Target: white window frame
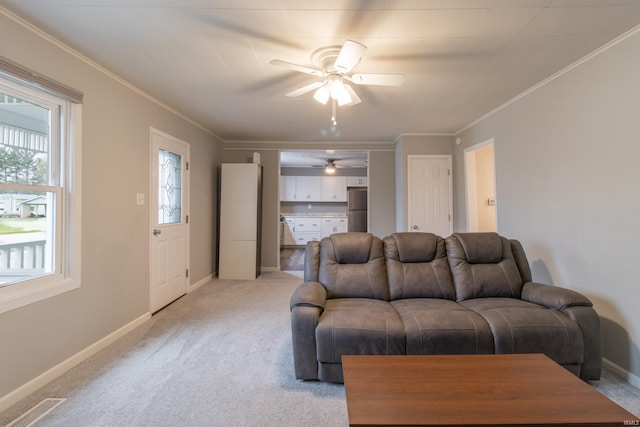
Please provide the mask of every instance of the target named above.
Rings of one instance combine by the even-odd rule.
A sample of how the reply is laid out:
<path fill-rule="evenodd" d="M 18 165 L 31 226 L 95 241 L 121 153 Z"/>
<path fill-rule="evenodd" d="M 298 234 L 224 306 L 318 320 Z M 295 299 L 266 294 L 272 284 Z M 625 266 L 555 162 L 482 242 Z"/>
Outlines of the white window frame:
<path fill-rule="evenodd" d="M 6 79 L 0 75 L 0 90 L 18 98 L 25 99 L 59 112 L 58 120 L 54 120 L 52 113 L 50 135 L 51 140 L 50 163 L 52 179 L 58 186 L 40 185 L 0 184 L 0 189 L 51 192 L 55 194 L 56 221 L 53 229 L 56 255 L 52 273 L 0 287 L 0 314 L 12 310 L 79 288 L 81 283 L 81 174 L 82 142 L 81 138 L 82 104 L 71 102 L 34 87 L 24 86 L 12 80 Z"/>

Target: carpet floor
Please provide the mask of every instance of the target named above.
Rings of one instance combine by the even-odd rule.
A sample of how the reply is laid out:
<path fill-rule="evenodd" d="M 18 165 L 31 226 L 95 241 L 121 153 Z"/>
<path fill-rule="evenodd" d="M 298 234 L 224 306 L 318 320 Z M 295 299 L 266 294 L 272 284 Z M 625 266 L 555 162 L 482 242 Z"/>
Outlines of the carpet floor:
<path fill-rule="evenodd" d="M 4 426 L 46 398 L 68 398 L 35 424 L 39 426 L 173 426 L 344 426 L 348 424 L 344 389 L 343 385 L 300 381 L 294 379 L 290 332 L 288 299 L 301 278 L 301 272 L 265 272 L 255 281 L 213 280 L 154 315 L 150 320 L 113 344 L 42 388 L 0 415 L 0 425 Z M 640 391 L 605 370 L 602 381 L 593 382 L 594 387 L 640 417 Z"/>

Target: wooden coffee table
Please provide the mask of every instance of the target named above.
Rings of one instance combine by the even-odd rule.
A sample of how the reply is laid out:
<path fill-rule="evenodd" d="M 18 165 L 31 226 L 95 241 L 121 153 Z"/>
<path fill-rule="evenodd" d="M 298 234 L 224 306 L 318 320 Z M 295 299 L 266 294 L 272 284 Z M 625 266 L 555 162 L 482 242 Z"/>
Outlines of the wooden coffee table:
<path fill-rule="evenodd" d="M 466 426 L 491 425 L 565 426 L 580 425 L 615 426 L 636 425 L 638 417 L 630 413 L 542 354 L 517 355 L 394 356 L 343 356 L 342 360 L 348 412 L 350 426 L 374 426 L 387 425 L 402 426 L 429 425 Z"/>

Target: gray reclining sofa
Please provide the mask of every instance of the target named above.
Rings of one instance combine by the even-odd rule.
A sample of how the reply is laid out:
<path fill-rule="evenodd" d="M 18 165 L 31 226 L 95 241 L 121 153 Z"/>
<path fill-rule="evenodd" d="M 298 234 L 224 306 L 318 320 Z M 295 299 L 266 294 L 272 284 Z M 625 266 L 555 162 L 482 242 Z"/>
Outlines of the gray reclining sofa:
<path fill-rule="evenodd" d="M 368 233 L 339 233 L 306 245 L 304 280 L 295 290 L 290 301 L 293 352 L 296 379 L 343 382 L 341 355 L 391 355 L 543 353 L 584 380 L 600 379 L 602 359 L 602 341 L 599 317 L 586 297 L 572 290 L 532 282 L 531 273 L 523 248 L 518 241 L 507 239 L 495 233 L 456 233 L 445 239 L 432 233 L 396 233 L 382 239 Z"/>

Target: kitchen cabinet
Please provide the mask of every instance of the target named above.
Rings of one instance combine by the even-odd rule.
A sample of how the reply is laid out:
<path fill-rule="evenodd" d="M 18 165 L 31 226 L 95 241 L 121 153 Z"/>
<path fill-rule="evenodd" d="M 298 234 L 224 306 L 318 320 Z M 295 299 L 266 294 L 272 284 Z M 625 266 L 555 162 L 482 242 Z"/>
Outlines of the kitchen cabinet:
<path fill-rule="evenodd" d="M 318 241 L 335 233 L 348 232 L 348 219 L 344 216 L 327 216 L 307 217 L 303 216 L 299 217 L 285 215 L 283 223 L 283 237 L 282 244 L 285 246 L 295 245 L 300 246 L 304 246 L 310 241 Z"/>
<path fill-rule="evenodd" d="M 296 244 L 294 236 L 295 226 L 295 219 L 292 217 L 285 217 L 283 221 L 282 234 L 282 245 L 288 246 Z"/>
<path fill-rule="evenodd" d="M 322 201 L 335 202 L 347 202 L 347 177 L 341 176 L 321 176 L 321 187 Z"/>
<path fill-rule="evenodd" d="M 347 202 L 347 177 L 341 176 L 280 176 L 280 200 L 290 202 Z"/>
<path fill-rule="evenodd" d="M 298 217 L 294 219 L 294 240 L 296 245 L 305 245 L 309 241 L 318 241 L 322 238 L 321 233 L 322 228 L 321 223 L 321 218 L 317 217 Z"/>
<path fill-rule="evenodd" d="M 321 238 L 327 237 L 334 233 L 348 232 L 347 218 L 339 217 L 323 217 L 321 222 L 322 224 Z"/>
<path fill-rule="evenodd" d="M 347 178 L 347 187 L 367 187 L 368 185 L 368 177 L 364 176 L 350 176 L 348 177 Z"/>
<path fill-rule="evenodd" d="M 295 244 L 298 245 L 305 245 L 310 241 L 319 241 L 321 240 L 321 236 L 320 232 L 296 232 L 295 235 Z"/>
<path fill-rule="evenodd" d="M 322 181 L 320 176 L 296 176 L 295 193 L 295 201 L 303 202 L 320 201 L 322 200 Z"/>
<path fill-rule="evenodd" d="M 280 201 L 296 201 L 296 176 L 280 176 Z"/>

